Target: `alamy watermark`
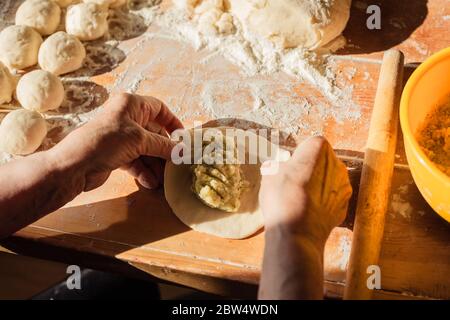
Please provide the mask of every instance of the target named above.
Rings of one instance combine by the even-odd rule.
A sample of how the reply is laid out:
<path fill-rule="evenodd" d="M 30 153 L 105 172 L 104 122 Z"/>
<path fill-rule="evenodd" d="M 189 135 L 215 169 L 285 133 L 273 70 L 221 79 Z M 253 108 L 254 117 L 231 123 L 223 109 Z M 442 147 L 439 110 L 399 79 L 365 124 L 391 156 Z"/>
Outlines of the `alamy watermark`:
<path fill-rule="evenodd" d="M 381 288 L 381 268 L 377 265 L 369 265 L 367 269 L 367 274 L 369 275 L 366 282 L 367 288 L 370 290 L 380 290 Z"/>

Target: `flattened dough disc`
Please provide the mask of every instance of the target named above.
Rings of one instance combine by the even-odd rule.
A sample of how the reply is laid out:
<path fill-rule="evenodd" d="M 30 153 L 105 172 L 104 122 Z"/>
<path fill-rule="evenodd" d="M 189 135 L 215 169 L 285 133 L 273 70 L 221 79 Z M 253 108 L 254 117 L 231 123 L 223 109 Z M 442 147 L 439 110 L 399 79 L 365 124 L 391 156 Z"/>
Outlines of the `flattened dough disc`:
<path fill-rule="evenodd" d="M 177 217 L 185 224 L 194 230 L 220 237 L 234 239 L 243 239 L 255 233 L 264 226 L 263 216 L 259 206 L 258 197 L 261 179 L 260 168 L 261 164 L 258 160 L 258 164 L 242 164 L 241 167 L 246 180 L 251 184 L 243 191 L 241 199 L 241 206 L 238 212 L 234 213 L 230 213 L 208 207 L 199 200 L 194 194 L 191 189 L 192 181 L 192 174 L 190 169 L 190 165 L 175 165 L 171 162 L 167 162 L 165 169 L 164 185 L 166 198 L 171 208 Z M 271 146 L 274 151 L 270 158 L 273 159 L 285 159 L 288 152 L 281 149 L 258 135 L 259 143 L 265 143 Z M 248 136 L 256 136 L 256 134 L 251 132 L 245 132 Z M 246 154 L 248 157 L 249 153 L 248 144 L 246 144 Z M 235 129 L 241 133 L 245 131 L 237 129 Z"/>

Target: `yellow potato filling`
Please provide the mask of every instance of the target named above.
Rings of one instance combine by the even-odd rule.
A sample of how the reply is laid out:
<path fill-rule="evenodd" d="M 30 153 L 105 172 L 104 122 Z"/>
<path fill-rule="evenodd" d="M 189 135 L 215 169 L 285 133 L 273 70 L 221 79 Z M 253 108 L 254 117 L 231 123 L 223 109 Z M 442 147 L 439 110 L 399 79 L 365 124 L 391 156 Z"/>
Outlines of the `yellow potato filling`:
<path fill-rule="evenodd" d="M 210 207 L 228 212 L 237 212 L 241 204 L 240 200 L 245 182 L 241 167 L 238 162 L 237 149 L 233 139 L 218 133 L 211 142 L 203 142 L 202 164 L 192 165 L 193 180 L 192 189 L 195 195 L 206 205 Z"/>

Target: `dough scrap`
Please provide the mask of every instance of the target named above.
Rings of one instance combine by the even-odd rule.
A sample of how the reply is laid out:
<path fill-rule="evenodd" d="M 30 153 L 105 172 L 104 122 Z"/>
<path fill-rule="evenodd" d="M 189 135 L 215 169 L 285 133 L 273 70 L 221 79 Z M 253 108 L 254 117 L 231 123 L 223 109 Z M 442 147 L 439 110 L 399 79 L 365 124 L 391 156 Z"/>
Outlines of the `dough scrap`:
<path fill-rule="evenodd" d="M 74 5 L 68 7 L 66 15 L 66 32 L 75 36 L 82 41 L 88 41 L 100 38 L 108 31 L 108 23 L 107 19 L 108 13 L 105 8 L 94 3 L 82 3 Z"/>
<path fill-rule="evenodd" d="M 199 200 L 192 191 L 192 178 L 191 165 L 187 164 L 176 165 L 171 162 L 167 162 L 165 170 L 164 182 L 165 194 L 168 203 L 176 216 L 186 225 L 197 231 L 220 237 L 234 239 L 240 239 L 245 238 L 255 233 L 264 226 L 263 216 L 258 203 L 258 196 L 261 178 L 260 168 L 261 160 L 256 164 L 248 164 L 248 162 L 241 164 L 242 171 L 248 184 L 241 196 L 241 204 L 237 212 L 232 213 L 208 207 Z M 233 129 L 237 135 L 251 138 L 258 139 L 260 147 L 263 144 L 273 151 L 270 157 L 266 159 L 260 159 L 263 161 L 271 159 L 285 159 L 288 152 L 269 142 L 261 136 L 257 136 L 254 132 L 237 129 Z M 246 142 L 245 147 L 245 158 L 257 155 L 248 146 Z M 221 131 L 227 128 L 221 127 Z"/>
<path fill-rule="evenodd" d="M 58 28 L 61 16 L 61 9 L 56 3 L 50 0 L 27 0 L 21 4 L 17 10 L 15 20 L 16 25 L 25 25 L 33 28 L 43 36 L 52 34 Z"/>
<path fill-rule="evenodd" d="M 8 68 L 21 70 L 32 66 L 36 64 L 38 60 L 38 54 L 39 48 L 43 41 L 39 33 L 32 28 L 27 26 L 15 25 L 6 28 L 0 32 L 0 59 Z"/>
<path fill-rule="evenodd" d="M 51 0 L 54 2 L 61 8 L 65 8 L 69 6 L 70 5 L 75 4 L 81 2 L 81 0 Z"/>
<path fill-rule="evenodd" d="M 16 81 L 14 77 L 12 75 L 9 70 L 4 64 L 0 62 L 0 105 L 6 103 L 10 102 L 12 99 L 13 93 L 15 89 L 16 85 Z"/>
<path fill-rule="evenodd" d="M 38 58 L 39 66 L 44 70 L 51 72 L 56 75 L 68 73 L 80 69 L 86 56 L 86 51 L 83 45 L 78 38 L 63 31 L 59 31 L 46 39 L 41 46 L 39 51 Z"/>
<path fill-rule="evenodd" d="M 248 31 L 261 36 L 284 48 L 303 47 L 312 50 L 325 46 L 341 35 L 349 19 L 350 13 L 351 0 L 234 0 L 230 0 L 230 12 L 234 14 L 241 22 L 244 28 Z"/>
<path fill-rule="evenodd" d="M 36 70 L 23 75 L 18 83 L 16 91 L 17 98 L 23 108 L 34 111 L 44 112 L 50 110 L 58 109 L 63 102 L 65 93 L 63 85 L 60 79 L 50 72 L 43 70 Z"/>
<path fill-rule="evenodd" d="M 15 155 L 25 155 L 30 154 L 37 150 L 42 143 L 47 133 L 47 127 L 45 119 L 37 112 L 24 109 L 18 109 L 7 114 L 0 125 L 0 150 Z"/>

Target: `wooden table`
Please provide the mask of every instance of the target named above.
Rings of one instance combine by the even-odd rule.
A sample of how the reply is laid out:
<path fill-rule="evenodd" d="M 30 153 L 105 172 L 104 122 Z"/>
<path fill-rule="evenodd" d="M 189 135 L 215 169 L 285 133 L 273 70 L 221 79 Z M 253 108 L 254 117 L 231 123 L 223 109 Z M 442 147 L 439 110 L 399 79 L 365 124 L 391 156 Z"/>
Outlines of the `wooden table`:
<path fill-rule="evenodd" d="M 185 226 L 174 216 L 164 198 L 162 190 L 154 191 L 142 190 L 125 172 L 115 171 L 102 188 L 81 195 L 61 209 L 51 214 L 2 242 L 3 246 L 18 253 L 75 264 L 143 276 L 148 275 L 210 292 L 228 296 L 254 297 L 260 273 L 264 239 L 263 232 L 244 240 L 227 240 L 195 232 Z M 406 73 L 410 74 L 418 62 L 450 44 L 450 0 L 378 1 L 354 0 L 351 19 L 345 33 L 352 46 L 336 55 L 336 72 L 345 76 L 352 74 L 347 80 L 354 86 L 353 99 L 360 107 L 361 115 L 358 119 L 345 119 L 338 122 L 331 112 L 319 117 L 314 109 L 292 120 L 308 124 L 298 132 L 298 141 L 314 133 L 324 134 L 339 151 L 342 158 L 351 161 L 353 167 L 361 164 L 383 50 L 396 46 L 405 53 L 407 62 Z M 269 97 L 280 91 L 292 101 L 307 96 L 315 96 L 316 100 L 326 102 L 315 88 L 283 74 L 246 77 L 240 74 L 238 68 L 217 55 L 202 62 L 209 53 L 203 50 L 195 51 L 187 44 L 167 39 L 141 36 L 122 42 L 119 48 L 127 56 L 116 69 L 91 77 L 90 81 L 111 91 L 132 87 L 136 93 L 156 96 L 167 102 L 189 127 L 194 120 L 207 121 L 213 117 L 200 109 L 200 96 L 206 86 L 216 86 L 220 95 L 220 86 L 257 83 L 265 88 Z M 413 181 L 405 159 L 400 136 L 390 207 L 387 217 L 381 260 L 382 290 L 376 292 L 375 298 L 450 298 L 450 229 L 448 223 L 435 214 L 421 196 Z M 351 217 L 347 224 L 334 230 L 326 246 L 325 261 L 325 289 L 328 297 L 342 297 L 347 264 L 352 240 Z M 367 4 L 378 4 L 382 8 L 383 30 L 368 31 L 365 26 Z M 243 86 L 242 92 L 233 96 L 223 97 L 246 109 L 246 100 L 239 94 L 249 94 L 249 87 Z M 292 83 L 291 92 L 283 92 L 280 83 Z M 142 74 L 146 77 L 136 82 L 136 76 Z M 152 25 L 147 32 L 155 31 Z M 11 11 L 5 17 L 11 19 Z"/>

